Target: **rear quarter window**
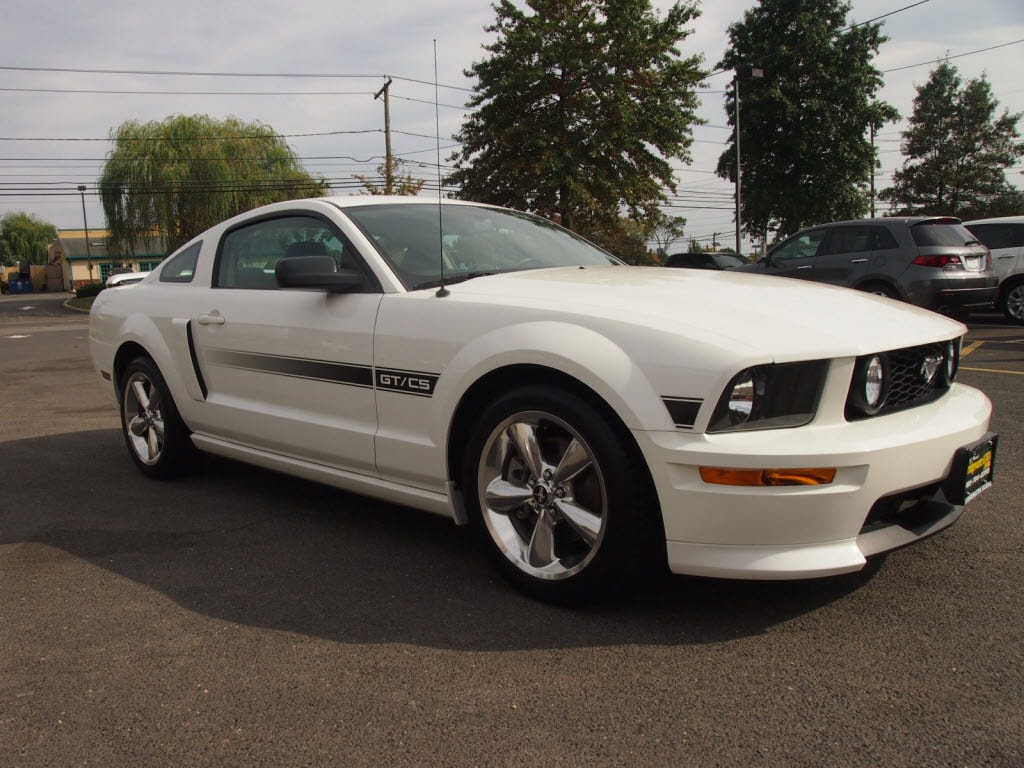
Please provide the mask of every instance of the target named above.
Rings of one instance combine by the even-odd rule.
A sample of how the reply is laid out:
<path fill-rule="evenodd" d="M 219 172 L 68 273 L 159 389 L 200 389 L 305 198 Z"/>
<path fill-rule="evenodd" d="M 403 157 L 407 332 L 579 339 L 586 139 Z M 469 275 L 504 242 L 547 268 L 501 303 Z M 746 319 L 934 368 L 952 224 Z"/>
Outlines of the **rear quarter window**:
<path fill-rule="evenodd" d="M 984 224 L 972 225 L 968 228 L 985 245 L 992 250 L 1005 248 L 1018 247 L 1024 244 L 1024 224 L 1006 223 Z"/>

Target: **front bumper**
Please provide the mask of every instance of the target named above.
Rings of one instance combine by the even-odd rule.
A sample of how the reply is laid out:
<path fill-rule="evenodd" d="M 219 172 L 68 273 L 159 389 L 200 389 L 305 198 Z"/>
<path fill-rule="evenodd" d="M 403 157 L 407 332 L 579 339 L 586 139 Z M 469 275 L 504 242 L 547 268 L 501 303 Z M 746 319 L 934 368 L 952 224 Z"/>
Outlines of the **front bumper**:
<path fill-rule="evenodd" d="M 951 473 L 955 452 L 985 436 L 992 407 L 982 392 L 957 384 L 937 402 L 909 410 L 853 423 L 818 423 L 794 429 L 713 435 L 673 432 L 635 432 L 638 442 L 647 457 L 659 496 L 666 535 L 669 568 L 675 573 L 732 578 L 781 579 L 825 576 L 860 570 L 868 557 L 920 541 L 954 523 L 964 508 L 947 501 L 940 486 Z M 698 470 L 701 466 L 747 469 L 819 467 L 835 467 L 837 476 L 828 486 L 738 487 L 703 483 Z M 879 514 L 878 510 L 898 497 L 898 514 Z"/>

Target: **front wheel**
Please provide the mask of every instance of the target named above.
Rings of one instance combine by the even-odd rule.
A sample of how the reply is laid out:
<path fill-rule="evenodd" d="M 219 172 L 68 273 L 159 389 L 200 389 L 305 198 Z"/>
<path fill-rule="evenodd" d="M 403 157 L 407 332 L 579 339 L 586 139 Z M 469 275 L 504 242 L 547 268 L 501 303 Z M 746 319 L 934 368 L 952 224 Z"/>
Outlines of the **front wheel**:
<path fill-rule="evenodd" d="M 657 502 L 648 470 L 634 442 L 612 413 L 564 390 L 527 386 L 504 395 L 484 409 L 470 437 L 462 478 L 475 533 L 501 574 L 527 594 L 557 602 L 580 602 L 631 584 L 664 565 L 664 539 Z"/>
<path fill-rule="evenodd" d="M 188 430 L 178 412 L 165 381 L 153 361 L 145 357 L 138 357 L 128 364 L 121 378 L 120 389 L 122 431 L 131 457 L 142 473 L 152 478 L 167 479 L 180 475 L 193 465 L 198 453 L 191 441 Z"/>
<path fill-rule="evenodd" d="M 1017 279 L 1017 281 L 1009 284 L 999 292 L 998 306 L 1001 312 L 1010 320 L 1016 323 L 1024 324 L 1024 280 Z"/>

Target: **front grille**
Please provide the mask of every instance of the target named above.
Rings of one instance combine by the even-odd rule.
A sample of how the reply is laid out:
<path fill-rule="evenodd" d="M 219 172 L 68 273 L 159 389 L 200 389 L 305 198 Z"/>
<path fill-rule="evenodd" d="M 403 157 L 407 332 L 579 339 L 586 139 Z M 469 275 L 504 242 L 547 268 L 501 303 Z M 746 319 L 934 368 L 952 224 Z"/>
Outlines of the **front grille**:
<path fill-rule="evenodd" d="M 887 361 L 888 381 L 888 393 L 884 403 L 877 411 L 869 413 L 857 407 L 854 389 L 860 385 L 855 374 L 847 402 L 846 413 L 847 420 L 856 420 L 883 415 L 923 405 L 939 398 L 947 391 L 950 383 L 943 372 L 946 365 L 947 345 L 944 341 L 930 344 L 889 351 L 883 354 Z"/>

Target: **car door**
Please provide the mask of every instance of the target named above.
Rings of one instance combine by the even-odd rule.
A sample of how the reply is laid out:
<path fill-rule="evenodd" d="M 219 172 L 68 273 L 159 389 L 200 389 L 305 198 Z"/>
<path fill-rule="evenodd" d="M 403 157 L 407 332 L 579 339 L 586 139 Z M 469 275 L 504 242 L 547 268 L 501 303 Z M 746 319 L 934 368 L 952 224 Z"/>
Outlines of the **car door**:
<path fill-rule="evenodd" d="M 774 248 L 767 256 L 765 270 L 765 274 L 804 279 L 812 279 L 814 267 L 820 249 L 827 236 L 827 228 L 819 228 L 803 231 L 798 233 Z"/>
<path fill-rule="evenodd" d="M 382 294 L 345 236 L 329 222 L 312 215 L 281 215 L 246 223 L 225 233 L 219 245 L 209 297 L 192 319 L 197 361 L 205 391 L 204 425 L 218 438 L 365 474 L 376 474 L 373 444 L 377 423 L 372 370 L 373 330 Z M 359 268 L 367 278 L 364 292 L 338 294 L 306 289 L 279 289 L 273 272 L 277 262 L 284 257 L 315 253 L 332 255 L 341 268 Z"/>
<path fill-rule="evenodd" d="M 821 245 L 813 266 L 812 279 L 819 282 L 848 287 L 855 287 L 868 272 L 873 254 L 871 226 L 854 224 L 837 226 L 829 228 L 827 237 Z"/>

